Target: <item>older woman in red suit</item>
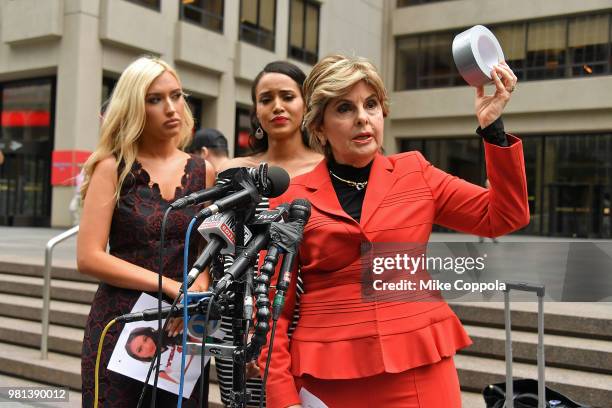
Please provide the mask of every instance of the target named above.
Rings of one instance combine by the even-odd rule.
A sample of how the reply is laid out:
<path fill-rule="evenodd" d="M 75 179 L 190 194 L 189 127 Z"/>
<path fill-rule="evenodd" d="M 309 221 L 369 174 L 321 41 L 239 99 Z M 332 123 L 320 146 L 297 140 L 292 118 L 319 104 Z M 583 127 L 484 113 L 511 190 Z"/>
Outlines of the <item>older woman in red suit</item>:
<path fill-rule="evenodd" d="M 327 156 L 313 171 L 295 178 L 285 195 L 271 201 L 271 205 L 306 197 L 312 204 L 312 214 L 305 228 L 299 256 L 299 265 L 305 288 L 300 304 L 300 319 L 290 342 L 286 333 L 292 317 L 294 292 L 290 289 L 284 315 L 278 323 L 266 390 L 268 407 L 300 407 L 300 392 L 312 394 L 329 407 L 461 407 L 460 389 L 453 357 L 456 351 L 472 343 L 459 321 L 445 301 L 365 301 L 362 297 L 363 278 L 360 248 L 363 243 L 427 243 L 433 223 L 480 236 L 496 237 L 525 226 L 529 221 L 526 183 L 521 140 L 505 133 L 500 117 L 518 79 L 503 61 L 493 69 L 495 93 L 487 96 L 482 87 L 476 90 L 475 105 L 479 127 L 477 131 L 484 139 L 487 173 L 491 187 L 486 189 L 452 176 L 434 167 L 418 152 L 408 152 L 386 157 L 381 154 L 385 117 L 388 113 L 387 93 L 376 69 L 366 59 L 336 55 L 323 59 L 315 66 L 304 84 L 307 111 L 305 121 L 314 146 L 318 146 Z M 260 368 L 264 367 L 268 349 L 260 356 Z"/>

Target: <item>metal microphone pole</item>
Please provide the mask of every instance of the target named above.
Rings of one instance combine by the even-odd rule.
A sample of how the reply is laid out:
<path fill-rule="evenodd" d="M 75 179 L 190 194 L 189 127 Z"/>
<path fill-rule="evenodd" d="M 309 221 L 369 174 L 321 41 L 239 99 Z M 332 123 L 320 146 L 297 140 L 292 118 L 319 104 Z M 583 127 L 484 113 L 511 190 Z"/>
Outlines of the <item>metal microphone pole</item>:
<path fill-rule="evenodd" d="M 246 290 L 246 280 L 235 279 L 234 284 L 234 305 L 232 326 L 233 344 L 235 347 L 233 358 L 233 373 L 232 390 L 230 396 L 230 403 L 232 408 L 239 408 L 246 407 L 249 397 L 246 393 L 246 384 L 245 371 L 246 367 L 245 352 L 246 345 L 244 340 L 246 333 L 244 325 L 244 318 L 243 314 L 244 308 L 244 297 Z M 245 211 L 236 211 L 236 245 L 235 260 L 241 255 L 245 248 L 244 236 L 245 222 Z"/>

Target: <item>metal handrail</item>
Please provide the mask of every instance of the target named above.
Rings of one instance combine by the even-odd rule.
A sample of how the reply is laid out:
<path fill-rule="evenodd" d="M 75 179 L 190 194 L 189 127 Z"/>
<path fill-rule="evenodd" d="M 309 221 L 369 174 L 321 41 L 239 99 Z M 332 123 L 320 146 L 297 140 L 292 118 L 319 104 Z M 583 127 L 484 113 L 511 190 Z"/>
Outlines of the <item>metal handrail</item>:
<path fill-rule="evenodd" d="M 41 359 L 46 360 L 48 357 L 48 346 L 49 324 L 50 302 L 50 288 L 53 250 L 56 245 L 77 234 L 79 230 L 79 226 L 78 225 L 52 238 L 47 242 L 45 250 L 45 261 L 43 277 L 44 277 L 43 296 L 42 318 L 41 353 Z"/>

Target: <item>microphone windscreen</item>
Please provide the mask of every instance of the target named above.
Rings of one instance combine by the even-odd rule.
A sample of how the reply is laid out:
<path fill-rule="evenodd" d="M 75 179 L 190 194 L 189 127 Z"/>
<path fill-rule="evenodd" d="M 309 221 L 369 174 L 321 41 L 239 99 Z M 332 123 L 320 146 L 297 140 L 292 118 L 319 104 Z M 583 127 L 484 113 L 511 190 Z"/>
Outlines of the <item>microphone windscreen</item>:
<path fill-rule="evenodd" d="M 292 221 L 301 220 L 304 224 L 308 222 L 311 214 L 311 203 L 307 200 L 302 198 L 298 198 L 293 200 L 290 207 L 289 216 L 289 220 Z"/>
<path fill-rule="evenodd" d="M 268 168 L 268 177 L 269 191 L 266 191 L 265 196 L 271 198 L 277 197 L 284 193 L 288 188 L 290 182 L 290 178 L 287 172 L 281 167 L 272 166 Z"/>

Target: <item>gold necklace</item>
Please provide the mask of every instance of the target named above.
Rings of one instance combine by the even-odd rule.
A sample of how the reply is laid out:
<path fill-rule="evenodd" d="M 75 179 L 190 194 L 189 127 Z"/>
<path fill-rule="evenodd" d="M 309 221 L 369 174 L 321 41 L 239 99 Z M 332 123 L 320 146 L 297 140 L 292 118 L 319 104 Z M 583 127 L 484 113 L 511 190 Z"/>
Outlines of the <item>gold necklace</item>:
<path fill-rule="evenodd" d="M 369 181 L 361 182 L 357 182 L 349 180 L 344 179 L 334 174 L 330 169 L 329 172 L 332 176 L 340 181 L 345 183 L 355 188 L 359 191 L 363 189 L 367 186 L 368 182 Z"/>

